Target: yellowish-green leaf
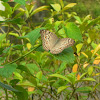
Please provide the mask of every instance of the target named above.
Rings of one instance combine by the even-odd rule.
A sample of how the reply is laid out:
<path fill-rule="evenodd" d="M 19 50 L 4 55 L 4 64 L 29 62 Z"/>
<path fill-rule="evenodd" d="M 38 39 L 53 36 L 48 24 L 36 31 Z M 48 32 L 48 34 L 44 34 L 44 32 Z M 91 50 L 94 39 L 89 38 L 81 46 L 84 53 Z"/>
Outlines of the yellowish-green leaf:
<path fill-rule="evenodd" d="M 42 78 L 42 74 L 43 76 L 42 71 L 41 71 L 37 73 L 36 76 L 37 78 L 41 80 Z"/>
<path fill-rule="evenodd" d="M 86 78 L 82 79 L 82 81 L 97 81 L 95 79 L 91 78 Z"/>
<path fill-rule="evenodd" d="M 84 23 L 88 21 L 91 17 L 92 16 L 88 15 L 84 18 L 83 23 Z"/>
<path fill-rule="evenodd" d="M 49 6 L 43 6 L 39 7 L 32 12 L 30 16 L 31 16 L 39 12 L 44 10 L 48 10 L 49 8 Z"/>
<path fill-rule="evenodd" d="M 77 4 L 75 3 L 71 3 L 67 5 L 61 10 L 63 11 L 73 7 Z"/>
<path fill-rule="evenodd" d="M 88 72 L 84 73 L 80 76 L 80 79 L 82 79 L 87 73 Z"/>
<path fill-rule="evenodd" d="M 87 42 L 88 44 L 91 43 L 91 39 L 92 38 L 88 37 Z"/>
<path fill-rule="evenodd" d="M 100 44 L 98 44 L 93 53 L 91 59 L 100 49 Z"/>
<path fill-rule="evenodd" d="M 61 7 L 63 8 L 64 7 L 64 3 L 63 0 L 60 0 Z"/>
<path fill-rule="evenodd" d="M 70 86 L 62 86 L 58 88 L 57 93 L 59 93 L 63 91 L 65 89 L 69 87 Z"/>
<path fill-rule="evenodd" d="M 71 83 L 71 81 L 66 77 L 62 75 L 58 74 L 53 74 L 49 76 L 53 77 L 57 77 L 65 80 Z"/>
<path fill-rule="evenodd" d="M 76 45 L 77 51 L 77 53 L 79 53 L 83 45 L 83 43 L 80 43 Z"/>
<path fill-rule="evenodd" d="M 14 76 L 16 76 L 16 78 L 22 81 L 23 79 L 23 77 L 21 76 L 22 75 L 17 72 L 13 72 Z"/>
<path fill-rule="evenodd" d="M 8 34 L 16 37 L 18 37 L 20 36 L 16 33 L 9 32 L 11 33 Z"/>
<path fill-rule="evenodd" d="M 86 81 L 97 81 L 95 79 L 91 78 L 85 78 L 83 79 L 77 80 L 75 83 Z"/>
<path fill-rule="evenodd" d="M 87 59 L 88 57 L 88 55 L 86 53 L 82 52 L 81 52 Z"/>
<path fill-rule="evenodd" d="M 91 75 L 92 75 L 93 71 L 93 67 L 91 65 L 88 69 L 88 74 Z"/>
<path fill-rule="evenodd" d="M 61 9 L 61 8 L 60 4 L 51 4 L 51 5 L 55 11 L 56 10 L 58 13 Z"/>

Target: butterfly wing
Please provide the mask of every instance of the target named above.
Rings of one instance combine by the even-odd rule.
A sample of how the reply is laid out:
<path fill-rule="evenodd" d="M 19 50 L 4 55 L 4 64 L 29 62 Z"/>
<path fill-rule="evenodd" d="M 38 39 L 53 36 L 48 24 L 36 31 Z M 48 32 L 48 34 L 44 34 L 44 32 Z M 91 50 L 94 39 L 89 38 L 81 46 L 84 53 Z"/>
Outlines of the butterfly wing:
<path fill-rule="evenodd" d="M 69 38 L 62 38 L 64 39 L 59 39 L 59 40 L 55 45 L 50 51 L 52 54 L 57 54 L 61 53 L 64 49 L 69 47 L 73 45 L 75 42 L 73 39 Z"/>
<path fill-rule="evenodd" d="M 55 44 L 58 39 L 58 37 L 56 36 L 57 35 L 47 30 L 40 30 L 41 37 L 42 41 L 43 49 L 47 51 L 51 50 Z"/>

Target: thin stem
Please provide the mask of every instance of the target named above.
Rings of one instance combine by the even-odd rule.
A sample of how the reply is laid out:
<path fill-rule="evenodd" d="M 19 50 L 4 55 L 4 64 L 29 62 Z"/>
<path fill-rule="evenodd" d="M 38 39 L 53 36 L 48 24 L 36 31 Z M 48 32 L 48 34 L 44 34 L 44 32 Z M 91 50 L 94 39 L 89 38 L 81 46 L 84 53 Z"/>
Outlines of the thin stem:
<path fill-rule="evenodd" d="M 73 86 L 73 91 L 69 99 L 70 100 L 71 100 L 75 92 L 75 88 Z"/>
<path fill-rule="evenodd" d="M 4 33 L 6 32 L 0 27 L 1 31 Z"/>
<path fill-rule="evenodd" d="M 8 98 L 7 89 L 3 89 L 5 90 L 6 98 L 6 100 L 8 100 Z"/>
<path fill-rule="evenodd" d="M 13 61 L 7 64 L 11 64 L 23 58 L 32 52 L 38 47 L 40 46 L 40 45 L 32 49 L 27 53 L 18 58 Z"/>

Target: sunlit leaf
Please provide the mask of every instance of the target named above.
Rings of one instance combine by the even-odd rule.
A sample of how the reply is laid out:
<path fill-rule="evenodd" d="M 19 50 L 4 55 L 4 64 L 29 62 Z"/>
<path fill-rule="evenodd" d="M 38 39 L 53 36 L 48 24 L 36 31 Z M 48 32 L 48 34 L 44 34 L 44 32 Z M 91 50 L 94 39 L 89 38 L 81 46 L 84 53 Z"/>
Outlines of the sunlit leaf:
<path fill-rule="evenodd" d="M 8 34 L 16 37 L 19 37 L 19 34 L 17 33 L 8 32 L 10 33 Z"/>
<path fill-rule="evenodd" d="M 54 9 L 55 10 L 58 12 L 62 9 L 61 8 L 60 4 L 51 4 L 51 5 Z"/>
<path fill-rule="evenodd" d="M 63 11 L 73 7 L 77 4 L 75 3 L 71 3 L 67 5 L 61 10 Z"/>
<path fill-rule="evenodd" d="M 83 66 L 83 68 L 85 68 L 90 64 L 88 63 L 84 63 Z"/>
<path fill-rule="evenodd" d="M 76 45 L 77 51 L 77 53 L 79 53 L 83 45 L 83 43 L 80 43 Z"/>
<path fill-rule="evenodd" d="M 30 43 L 25 44 L 27 45 L 28 50 L 30 50 L 32 46 L 31 45 Z"/>
<path fill-rule="evenodd" d="M 39 7 L 37 9 L 33 10 L 33 11 L 30 16 L 31 16 L 39 12 L 44 10 L 48 10 L 49 8 L 49 6 L 43 6 Z"/>

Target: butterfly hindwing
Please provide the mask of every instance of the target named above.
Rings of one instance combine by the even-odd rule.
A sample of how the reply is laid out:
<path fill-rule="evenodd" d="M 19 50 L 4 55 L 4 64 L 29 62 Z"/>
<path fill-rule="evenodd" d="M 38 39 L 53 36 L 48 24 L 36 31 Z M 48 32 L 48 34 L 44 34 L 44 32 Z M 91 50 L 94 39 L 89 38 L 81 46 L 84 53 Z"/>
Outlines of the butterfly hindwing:
<path fill-rule="evenodd" d="M 59 39 L 59 40 L 55 45 L 50 51 L 52 54 L 57 54 L 61 53 L 64 49 L 69 47 L 73 45 L 74 44 L 74 40 L 70 38 L 61 38 L 63 39 Z"/>

